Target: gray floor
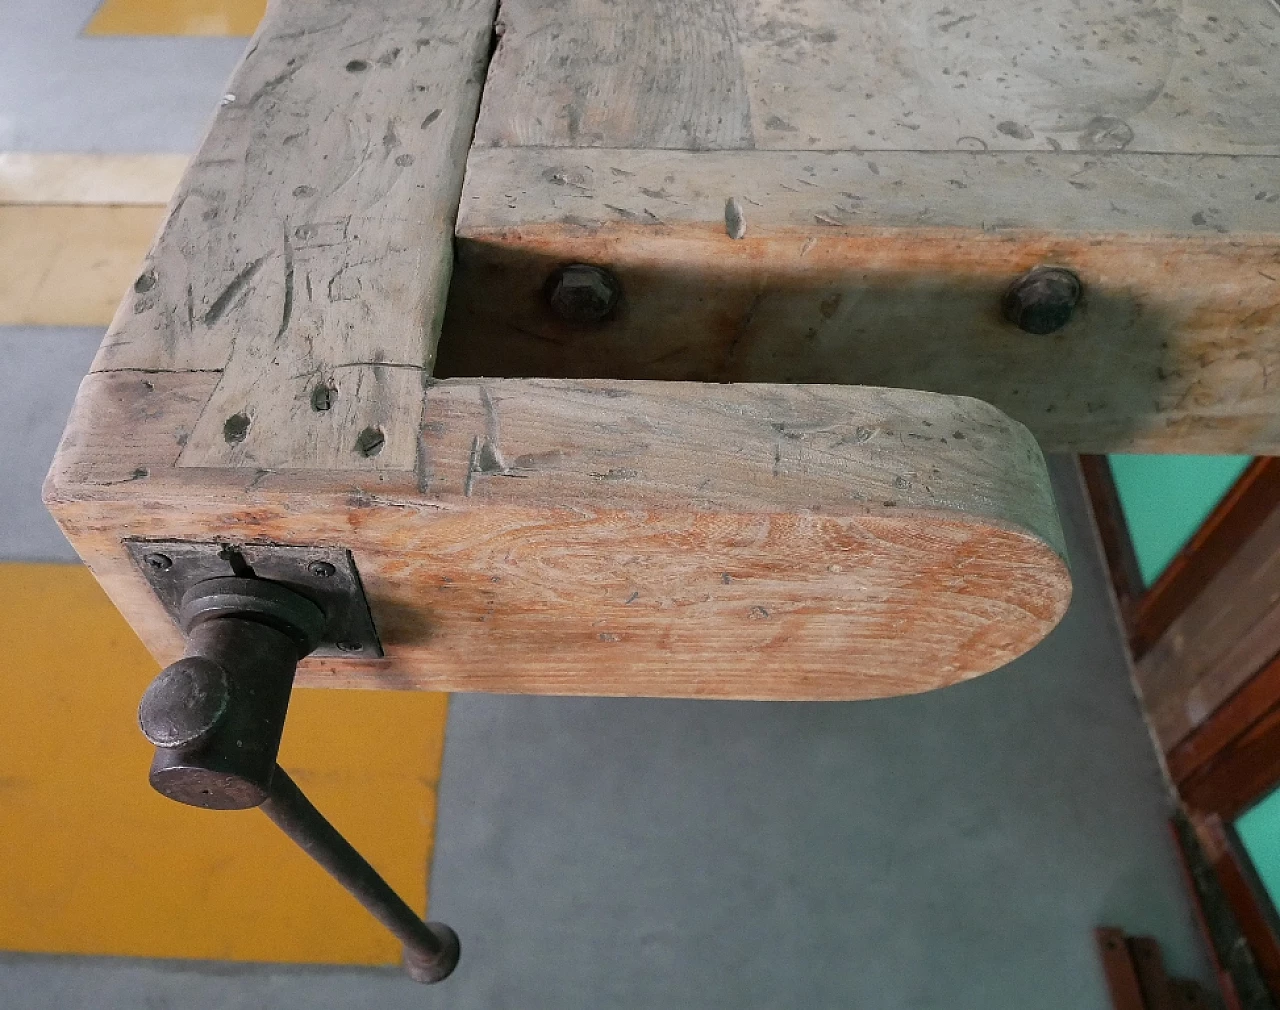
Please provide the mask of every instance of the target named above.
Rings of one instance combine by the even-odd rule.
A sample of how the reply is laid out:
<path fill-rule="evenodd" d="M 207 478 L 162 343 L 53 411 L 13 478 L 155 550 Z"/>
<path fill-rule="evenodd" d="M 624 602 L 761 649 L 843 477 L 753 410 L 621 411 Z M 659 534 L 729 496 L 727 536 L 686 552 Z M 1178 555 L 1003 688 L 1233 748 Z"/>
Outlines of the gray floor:
<path fill-rule="evenodd" d="M 231 70 L 245 48 L 244 39 L 198 39 L 83 37 L 79 35 L 101 0 L 0 0 L 0 151 L 194 152 Z"/>
<path fill-rule="evenodd" d="M 1103 922 L 1158 937 L 1174 972 L 1209 980 L 1165 829 L 1168 804 L 1129 684 L 1079 491 L 1070 470 L 1055 466 L 1073 561 L 1077 594 L 1066 620 L 1039 648 L 1005 669 L 965 685 L 921 697 L 860 704 L 784 704 L 457 697 L 451 710 L 439 816 L 431 914 L 455 925 L 464 937 L 464 959 L 454 979 L 422 991 L 389 972 L 287 969 L 13 956 L 0 963 L 0 1006 L 17 1010 L 148 1008 L 402 1007 L 497 1008 L 662 1008 L 871 1007 L 881 1010 L 1104 1010 L 1109 1006 L 1089 931 Z"/>
<path fill-rule="evenodd" d="M 77 561 L 77 557 L 41 503 L 41 486 L 80 382 L 88 370 L 104 332 L 95 328 L 0 327 L 0 414 L 0 431 L 6 434 L 0 446 L 0 561 Z"/>

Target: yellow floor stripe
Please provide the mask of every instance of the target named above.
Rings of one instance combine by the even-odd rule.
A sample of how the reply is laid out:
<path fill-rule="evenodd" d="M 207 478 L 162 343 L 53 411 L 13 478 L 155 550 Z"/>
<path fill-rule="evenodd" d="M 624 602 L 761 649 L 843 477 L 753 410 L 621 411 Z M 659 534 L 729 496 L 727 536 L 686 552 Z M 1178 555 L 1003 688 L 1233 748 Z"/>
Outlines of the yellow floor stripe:
<path fill-rule="evenodd" d="M 100 154 L 0 152 L 0 204 L 15 203 L 131 205 L 166 205 L 174 191 L 189 160 L 186 154 Z"/>
<path fill-rule="evenodd" d="M 156 669 L 154 664 L 86 570 L 78 566 L 4 564 L 0 566 L 0 681 L 5 701 L 0 707 L 0 846 L 0 949 L 65 953 L 380 965 L 398 960 L 399 948 L 369 916 L 257 812 L 217 813 L 183 807 L 154 795 L 145 782 L 151 751 L 134 724 L 137 699 Z M 330 818 L 411 903 L 423 909 L 435 817 L 435 790 L 442 757 L 447 697 L 423 693 L 297 691 L 280 760 Z"/>
<path fill-rule="evenodd" d="M 108 326 L 128 285 L 133 281 L 164 215 L 165 207 L 79 206 L 0 204 L 0 325 Z"/>
<path fill-rule="evenodd" d="M 250 36 L 255 29 L 265 10 L 267 0 L 105 0 L 84 31 L 88 35 L 186 36 Z"/>

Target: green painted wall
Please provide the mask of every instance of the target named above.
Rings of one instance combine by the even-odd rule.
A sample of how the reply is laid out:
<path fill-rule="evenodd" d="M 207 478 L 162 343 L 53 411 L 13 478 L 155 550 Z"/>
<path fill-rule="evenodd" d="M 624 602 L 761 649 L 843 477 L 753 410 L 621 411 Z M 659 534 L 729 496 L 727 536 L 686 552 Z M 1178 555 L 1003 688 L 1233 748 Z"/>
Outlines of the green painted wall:
<path fill-rule="evenodd" d="M 1235 825 L 1244 847 L 1273 903 L 1280 908 L 1280 789 L 1277 789 L 1236 820 Z"/>
<path fill-rule="evenodd" d="M 1246 456 L 1114 455 L 1109 460 L 1143 580 L 1148 585 L 1152 584 L 1195 532 L 1253 459 Z"/>

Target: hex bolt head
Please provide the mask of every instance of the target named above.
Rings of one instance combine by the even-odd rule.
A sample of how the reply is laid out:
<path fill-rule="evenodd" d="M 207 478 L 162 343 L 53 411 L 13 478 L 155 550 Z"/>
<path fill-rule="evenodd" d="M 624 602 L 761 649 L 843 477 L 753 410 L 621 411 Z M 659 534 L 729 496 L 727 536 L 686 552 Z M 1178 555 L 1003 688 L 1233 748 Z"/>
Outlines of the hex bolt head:
<path fill-rule="evenodd" d="M 313 576 L 320 578 L 329 578 L 336 574 L 336 569 L 333 564 L 323 561 L 313 561 L 308 566 L 308 572 Z"/>
<path fill-rule="evenodd" d="M 339 650 L 346 653 L 354 653 L 362 651 L 363 647 L 361 643 L 352 641 L 341 641 L 335 644 Z"/>
<path fill-rule="evenodd" d="M 1046 335 L 1057 331 L 1067 324 L 1082 293 L 1082 283 L 1072 271 L 1061 267 L 1037 266 L 1028 271 L 1012 283 L 1005 293 L 1002 304 L 1004 318 L 1025 332 L 1038 335 Z"/>
<path fill-rule="evenodd" d="M 216 663 L 201 656 L 190 656 L 179 660 L 165 669 L 149 686 L 142 697 L 138 712 L 139 725 L 145 737 L 156 747 L 166 749 L 189 750 L 199 747 L 213 735 L 225 719 L 230 699 L 230 689 L 226 672 Z"/>
<path fill-rule="evenodd" d="M 551 310 L 565 322 L 578 325 L 594 325 L 604 322 L 614 314 L 621 297 L 621 285 L 613 274 L 600 267 L 584 264 L 569 264 L 558 269 L 550 276 L 544 288 L 544 295 Z"/>
<path fill-rule="evenodd" d="M 147 566 L 157 571 L 167 571 L 172 568 L 173 564 L 172 560 L 167 554 L 156 552 L 145 554 L 144 561 Z"/>

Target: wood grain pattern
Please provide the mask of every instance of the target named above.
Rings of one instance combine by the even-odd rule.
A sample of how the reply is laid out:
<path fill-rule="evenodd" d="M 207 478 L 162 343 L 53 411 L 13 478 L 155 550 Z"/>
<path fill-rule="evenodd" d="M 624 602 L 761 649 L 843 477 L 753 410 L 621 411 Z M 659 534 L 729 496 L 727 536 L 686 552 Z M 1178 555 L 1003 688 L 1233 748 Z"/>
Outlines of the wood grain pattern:
<path fill-rule="evenodd" d="M 1196 832 L 1213 867 L 1216 878 L 1233 913 L 1250 954 L 1271 998 L 1271 1007 L 1280 993 L 1280 926 L 1274 905 L 1252 865 L 1234 828 L 1228 826 L 1218 814 L 1193 817 Z"/>
<path fill-rule="evenodd" d="M 341 0 L 274 3 L 233 77 L 199 153 L 183 179 L 149 260 L 128 292 L 94 364 L 94 370 L 222 371 L 207 410 L 188 435 L 180 465 L 294 468 L 412 469 L 424 373 L 428 375 L 450 272 L 453 220 L 491 33 L 494 0 L 455 0 L 427 6 L 404 0 L 369 5 Z M 356 441 L 365 430 L 381 433 L 377 452 L 361 452 Z M 316 386 L 333 387 L 330 409 L 311 408 Z"/>
<path fill-rule="evenodd" d="M 1161 638 L 1135 665 L 1135 676 L 1155 732 L 1165 751 L 1170 751 L 1275 655 L 1280 641 L 1280 509 L 1274 512 L 1205 586 L 1195 600 L 1175 619 Z"/>
<path fill-rule="evenodd" d="M 552 693 L 851 700 L 941 687 L 1000 666 L 1040 641 L 1065 610 L 1071 587 L 1042 456 L 1028 433 L 984 403 L 912 392 L 838 387 L 723 386 L 682 383 L 457 380 L 434 384 L 426 391 L 420 474 L 303 473 L 175 466 L 176 432 L 197 416 L 211 377 L 187 374 L 163 389 L 150 376 L 116 373 L 88 378 L 46 489 L 47 502 L 110 594 L 161 661 L 177 655 L 182 639 L 120 547 L 121 538 L 156 536 L 343 545 L 353 548 L 388 657 L 377 661 L 307 660 L 303 683 Z M 134 433 L 112 448 L 97 440 L 99 404 L 113 402 Z"/>
<path fill-rule="evenodd" d="M 971 395 L 997 404 L 1055 451 L 1280 453 L 1273 378 L 1280 363 L 1279 80 L 1265 68 L 1280 52 L 1274 14 L 1246 0 L 1117 6 L 1103 0 L 1058 0 L 1015 13 L 991 0 L 957 11 L 934 4 L 854 5 L 828 0 L 728 0 L 700 5 L 624 0 L 509 0 L 482 104 L 459 221 L 460 255 L 437 372 L 449 375 L 566 376 L 866 383 Z M 549 270 L 575 260 L 609 267 L 623 278 L 625 306 L 609 325 L 587 335 L 550 320 L 538 297 Z M 1000 317 L 1000 296 L 1022 271 L 1046 263 L 1074 269 L 1084 282 L 1085 299 L 1064 331 L 1047 338 L 1028 337 Z"/>
<path fill-rule="evenodd" d="M 1040 641 L 1065 610 L 1071 587 L 1042 457 L 1030 433 L 991 406 L 970 399 L 856 386 L 613 382 L 606 373 L 575 380 L 432 380 L 432 361 L 450 279 L 453 228 L 493 24 L 494 0 L 456 0 L 436 5 L 309 0 L 273 6 L 234 76 L 204 144 L 176 193 L 154 249 L 126 296 L 81 393 L 46 486 L 47 501 L 71 540 L 159 660 L 177 656 L 182 639 L 121 547 L 127 537 L 334 545 L 354 551 L 388 657 L 378 661 L 307 661 L 304 683 L 560 693 L 762 698 L 869 698 L 937 688 L 999 667 Z M 751 96 L 735 41 L 736 4 L 640 12 L 631 25 L 592 20 L 593 4 L 581 4 L 567 29 L 544 33 L 513 7 L 499 32 L 536 41 L 520 75 L 570 49 L 604 54 L 573 88 L 582 112 L 569 134 L 594 137 L 619 116 L 660 143 L 706 148 L 744 142 Z M 686 359 L 656 377 L 729 379 L 764 348 L 732 336 L 727 365 L 704 375 Z M 470 293 L 486 305 L 525 305 L 524 276 L 517 270 Z M 573 367 L 629 358 L 602 342 Z M 689 248 L 678 229 L 663 237 L 663 263 Z M 748 250 L 761 222 L 744 188 Z M 633 46 L 663 39 L 638 73 Z M 817 267 L 828 253 L 805 247 L 789 254 Z M 480 355 L 476 375 L 514 366 Z M 633 97 L 601 111 L 594 105 L 620 89 Z M 739 298 L 743 286 L 730 275 L 722 299 Z M 847 249 L 829 264 L 847 279 Z M 782 310 L 760 301 L 760 322 Z M 679 327 L 707 327 L 691 315 Z"/>
<path fill-rule="evenodd" d="M 1170 780 L 1181 789 L 1195 777 L 1213 773 L 1211 766 L 1229 751 L 1236 742 L 1280 705 L 1280 655 L 1250 677 L 1237 691 L 1165 756 Z"/>
<path fill-rule="evenodd" d="M 614 146 L 620 129 L 655 148 L 706 149 L 752 147 L 751 112 L 742 66 L 734 0 L 706 0 L 700 3 L 630 3 L 619 7 L 592 0 L 571 0 L 565 3 L 502 3 L 497 28 L 499 43 L 489 69 L 482 125 L 475 141 L 479 144 Z"/>
<path fill-rule="evenodd" d="M 924 0 L 881 5 L 824 0 L 722 0 L 694 5 L 670 0 L 503 0 L 501 34 L 476 142 L 486 145 L 947 151 L 959 149 L 1064 150 L 1237 154 L 1280 154 L 1280 82 L 1271 71 L 1280 55 L 1275 15 L 1265 4 L 1234 0 L 1148 0 L 1120 6 L 1101 0 L 1054 0 L 1012 10 L 1003 0 L 977 0 L 958 9 Z"/>
<path fill-rule="evenodd" d="M 1049 452 L 1280 452 L 1275 376 L 1280 375 L 1280 211 L 1253 196 L 1264 184 L 1261 163 L 1232 162 L 1238 185 L 1217 182 L 1226 227 L 1251 227 L 1261 233 L 1192 235 L 1189 208 L 1198 205 L 1176 182 L 1204 170 L 1203 187 L 1212 185 L 1212 170 L 1182 158 L 1161 183 L 1143 175 L 1118 215 L 1097 208 L 1131 172 L 1088 169 L 1113 178 L 1090 194 L 1074 189 L 1072 175 L 1087 159 L 1065 154 L 1042 159 L 1044 169 L 1071 199 L 1042 205 L 1028 199 L 1001 215 L 999 186 L 1024 186 L 1036 167 L 1009 158 L 993 177 L 978 167 L 987 156 L 955 155 L 956 165 L 939 165 L 916 156 L 824 155 L 506 149 L 473 151 L 459 215 L 459 258 L 436 372 L 443 375 L 578 376 L 778 382 L 851 382 L 971 395 L 992 403 L 1029 427 Z M 1051 336 L 1028 336 L 1001 318 L 1001 297 L 1014 278 L 1040 262 L 1067 265 L 1081 277 L 1087 294 L 1066 328 Z M 592 330 L 566 325 L 550 313 L 541 294 L 547 275 L 567 260 L 607 265 L 620 279 L 625 299 L 615 319 Z M 723 211 L 727 196 L 737 197 L 745 215 L 745 238 L 727 235 Z M 944 184 L 952 170 L 970 180 L 960 191 Z"/>
<path fill-rule="evenodd" d="M 1215 813 L 1230 821 L 1275 789 L 1280 758 L 1280 705 L 1277 701 L 1276 684 L 1280 679 L 1280 655 L 1256 674 L 1228 701 L 1171 752 L 1168 766 L 1186 808 L 1204 813 Z"/>
<path fill-rule="evenodd" d="M 1131 640 L 1134 657 L 1140 657 L 1194 600 L 1212 578 L 1247 544 L 1249 539 L 1275 510 L 1280 509 L 1280 457 L 1261 457 L 1253 461 L 1145 594 L 1135 611 Z"/>

